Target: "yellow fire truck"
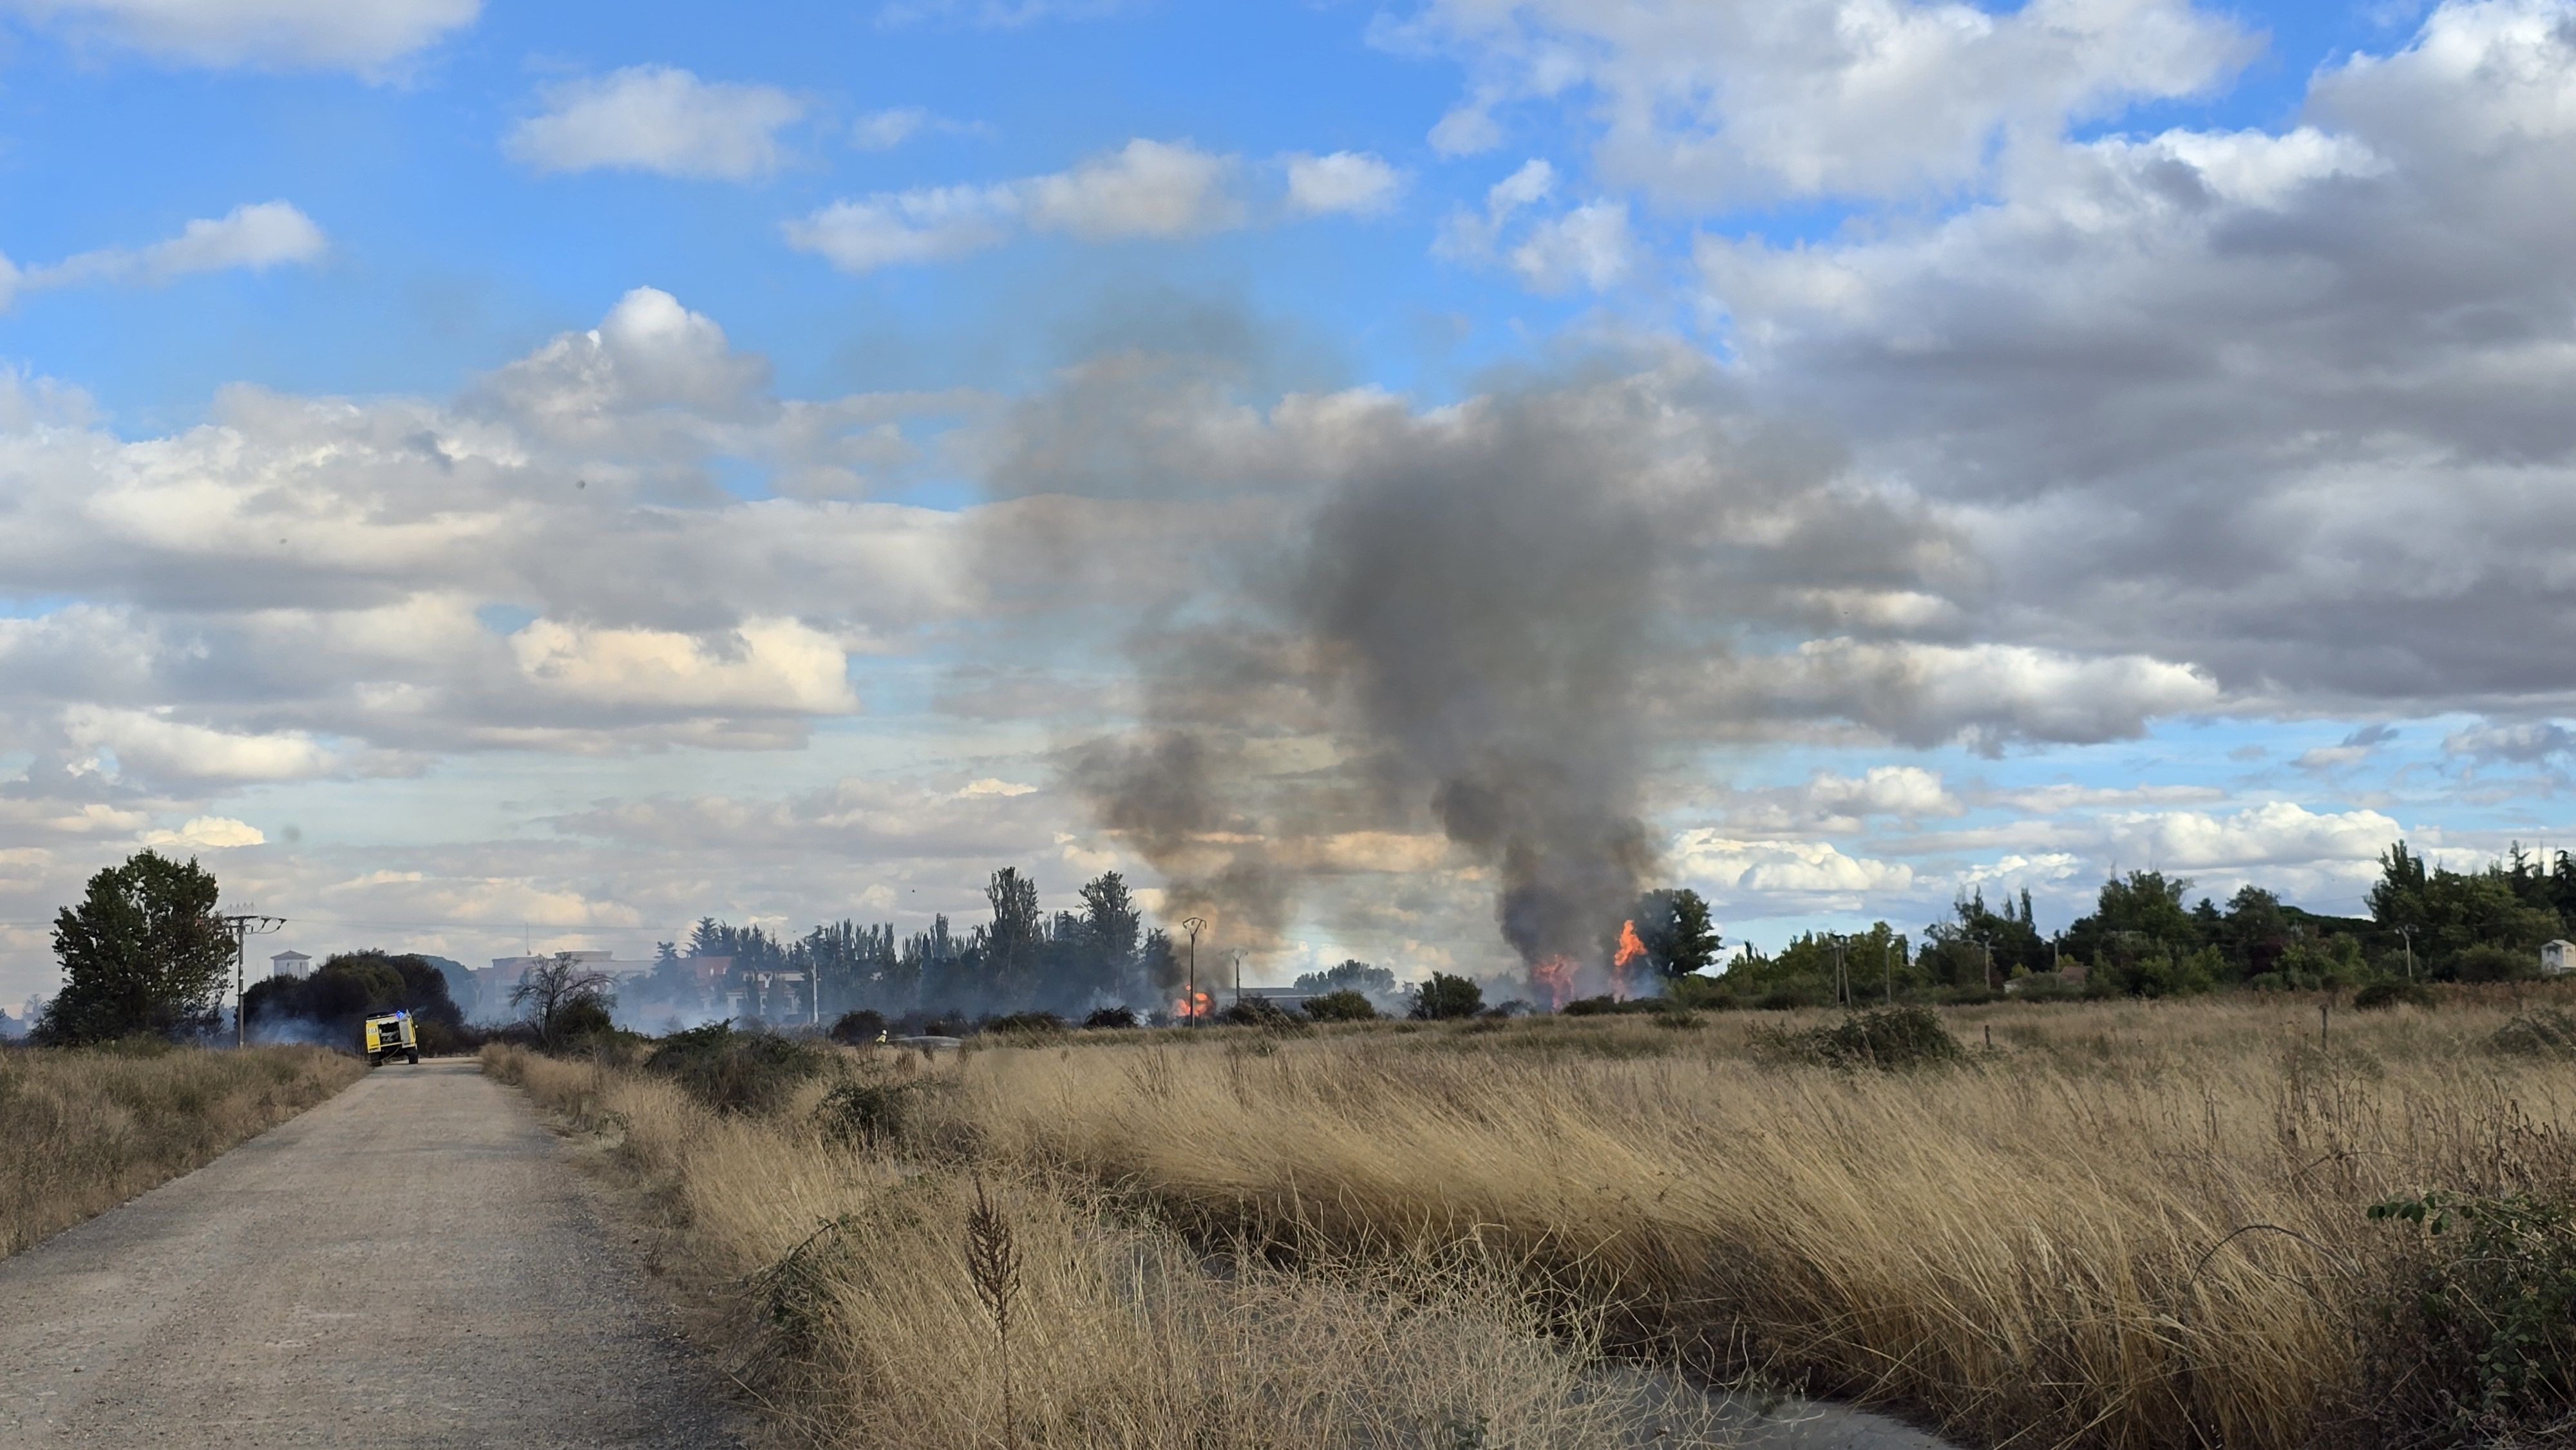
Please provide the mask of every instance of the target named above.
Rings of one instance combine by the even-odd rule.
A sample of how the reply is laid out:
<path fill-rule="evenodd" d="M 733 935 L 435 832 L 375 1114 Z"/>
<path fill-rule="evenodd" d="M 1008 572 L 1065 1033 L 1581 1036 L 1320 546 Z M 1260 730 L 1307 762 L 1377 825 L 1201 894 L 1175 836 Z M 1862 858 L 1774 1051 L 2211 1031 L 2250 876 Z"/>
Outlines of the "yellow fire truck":
<path fill-rule="evenodd" d="M 365 1019 L 363 1033 L 365 1054 L 371 1065 L 378 1065 L 397 1055 L 405 1056 L 410 1063 L 416 1064 L 421 1060 L 413 1018 L 406 1010 Z"/>

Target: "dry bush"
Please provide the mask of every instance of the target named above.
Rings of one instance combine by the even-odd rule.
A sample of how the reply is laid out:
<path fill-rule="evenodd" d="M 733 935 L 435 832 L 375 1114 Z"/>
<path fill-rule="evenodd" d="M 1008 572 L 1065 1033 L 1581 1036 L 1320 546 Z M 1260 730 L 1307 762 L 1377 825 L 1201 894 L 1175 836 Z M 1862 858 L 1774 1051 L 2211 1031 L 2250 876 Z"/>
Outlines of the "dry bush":
<path fill-rule="evenodd" d="M 987 1175 L 983 1187 L 1018 1259 L 1009 1337 L 1015 1418 L 1004 1434 L 1000 1344 L 970 1268 L 967 1230 L 977 1192 L 966 1164 L 870 1151 L 868 1137 L 831 1132 L 834 1080 L 818 1079 L 769 1114 L 715 1113 L 663 1078 L 494 1046 L 483 1064 L 606 1145 L 648 1191 L 664 1222 L 658 1258 L 687 1294 L 721 1311 L 710 1325 L 779 1429 L 801 1444 L 910 1447 L 1057 1446 L 1268 1450 L 1275 1446 L 1572 1447 L 1715 1443 L 1704 1406 L 1657 1393 L 1653 1383 L 1599 1374 L 1591 1353 L 1599 1327 L 1473 1244 L 1274 1267 L 1248 1246 L 1198 1245 L 1081 1182 L 1034 1168 Z M 885 1054 L 874 1073 L 953 1077 L 954 1059 L 935 1073 L 909 1054 Z"/>
<path fill-rule="evenodd" d="M 78 1049 L 0 1050 L 0 1214 L 0 1256 L 6 1256 L 187 1172 L 340 1090 L 366 1073 L 366 1064 L 348 1055 L 308 1046 L 257 1047 L 239 1051 L 137 1046 Z"/>
<path fill-rule="evenodd" d="M 1120 1050 L 985 1051 L 968 1056 L 925 1132 L 974 1142 L 985 1163 L 1080 1178 L 1209 1242 L 1242 1237 L 1334 1260 L 1431 1252 L 1466 1239 L 1581 1291 L 1635 1347 L 1723 1371 L 1755 1362 L 1818 1391 L 1904 1412 L 1975 1444 L 2286 1447 L 2421 1429 L 2372 1421 L 2378 1387 L 2365 1380 L 2370 1308 L 2412 1251 L 2367 1206 L 2412 1190 L 2576 1198 L 2576 1083 L 2559 1063 L 2480 1052 L 2513 1004 L 2453 1002 L 2441 1012 L 2338 1017 L 2324 1047 L 2313 1002 L 2229 1000 L 1965 1009 L 1944 1014 L 1958 1036 L 1996 1049 L 1944 1074 L 1861 1074 L 1757 1061 L 1752 1024 L 1720 1019 L 1698 1033 L 1667 1033 L 1638 1018 L 1547 1019 L 1473 1035 L 1449 1025 L 1351 1029 L 1254 1052 L 1202 1034 L 1153 1033 Z"/>

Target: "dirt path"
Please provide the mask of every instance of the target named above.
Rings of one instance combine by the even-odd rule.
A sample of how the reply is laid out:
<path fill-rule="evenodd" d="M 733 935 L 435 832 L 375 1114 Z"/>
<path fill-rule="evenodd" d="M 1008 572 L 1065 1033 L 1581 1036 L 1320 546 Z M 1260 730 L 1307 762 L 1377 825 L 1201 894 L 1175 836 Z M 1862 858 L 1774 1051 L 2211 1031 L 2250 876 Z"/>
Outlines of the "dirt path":
<path fill-rule="evenodd" d="M 460 1060 L 383 1067 L 342 1094 L 187 1176 L 0 1263 L 0 1444 L 16 1449 L 164 1444 L 287 1446 L 719 1446 L 739 1443 L 739 1423 L 643 1290 L 625 1245 L 610 1242 L 558 1140 L 541 1128 L 521 1101 Z"/>

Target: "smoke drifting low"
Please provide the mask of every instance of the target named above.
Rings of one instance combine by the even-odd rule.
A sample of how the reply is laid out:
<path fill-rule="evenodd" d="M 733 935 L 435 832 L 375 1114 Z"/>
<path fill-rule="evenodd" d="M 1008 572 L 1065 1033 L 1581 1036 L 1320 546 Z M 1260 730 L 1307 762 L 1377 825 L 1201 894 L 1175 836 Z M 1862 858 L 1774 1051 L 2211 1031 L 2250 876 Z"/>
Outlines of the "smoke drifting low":
<path fill-rule="evenodd" d="M 1743 713 L 1711 689 L 1729 652 L 1750 633 L 1791 625 L 1816 587 L 1909 584 L 1922 525 L 1892 505 L 1842 486 L 1840 454 L 1808 436 L 1743 416 L 1704 362 L 1658 358 L 1659 366 L 1547 380 L 1426 414 L 1381 396 L 1283 403 L 1253 440 L 1262 475 L 1279 476 L 1284 455 L 1306 460 L 1306 489 L 1270 492 L 1287 524 L 1235 542 L 1203 588 L 1160 606 L 1129 642 L 1143 690 L 1139 728 L 1068 749 L 1064 765 L 1105 829 L 1152 862 L 1169 883 L 1166 919 L 1196 911 L 1224 924 L 1234 944 L 1269 946 L 1325 878 L 1391 867 L 1413 841 L 1434 847 L 1433 864 L 1481 884 L 1502 939 L 1525 964 L 1560 955 L 1590 961 L 1659 865 L 1647 786 L 1663 750 L 1729 731 Z"/>

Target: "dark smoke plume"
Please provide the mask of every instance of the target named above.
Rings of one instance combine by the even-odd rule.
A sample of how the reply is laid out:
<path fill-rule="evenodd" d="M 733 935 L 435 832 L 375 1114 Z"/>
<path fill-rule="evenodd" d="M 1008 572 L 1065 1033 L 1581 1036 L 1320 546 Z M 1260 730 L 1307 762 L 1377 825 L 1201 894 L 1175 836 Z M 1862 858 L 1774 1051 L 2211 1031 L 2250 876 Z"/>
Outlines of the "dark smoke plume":
<path fill-rule="evenodd" d="M 1605 938 L 1659 867 L 1644 795 L 1659 746 L 1712 735 L 1705 681 L 1743 632 L 1794 618 L 1802 592 L 1884 566 L 1885 550 L 1847 547 L 1896 515 L 1837 490 L 1839 455 L 1796 433 L 1747 423 L 1703 365 L 1677 365 L 1519 389 L 1427 415 L 1392 402 L 1275 414 L 1256 444 L 1267 471 L 1285 454 L 1309 460 L 1319 484 L 1277 511 L 1296 522 L 1237 549 L 1209 592 L 1167 607 L 1131 641 L 1144 689 L 1142 728 L 1067 751 L 1066 770 L 1107 829 L 1153 862 L 1170 884 L 1166 920 L 1194 909 L 1227 923 L 1233 942 L 1265 947 L 1289 920 L 1305 887 L 1351 868 L 1352 843 L 1435 829 L 1492 889 L 1499 932 L 1525 963 L 1560 954 L 1597 966 Z"/>

